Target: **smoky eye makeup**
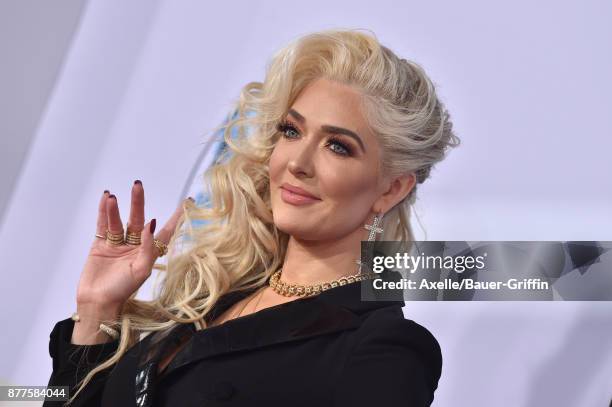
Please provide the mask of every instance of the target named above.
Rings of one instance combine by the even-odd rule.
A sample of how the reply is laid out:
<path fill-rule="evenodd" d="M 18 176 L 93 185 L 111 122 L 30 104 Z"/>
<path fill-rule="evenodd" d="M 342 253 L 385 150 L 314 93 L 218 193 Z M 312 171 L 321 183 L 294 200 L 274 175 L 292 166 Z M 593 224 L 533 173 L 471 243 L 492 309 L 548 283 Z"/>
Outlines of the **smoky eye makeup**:
<path fill-rule="evenodd" d="M 354 151 L 350 144 L 342 140 L 336 135 L 329 136 L 328 143 L 325 145 L 328 146 L 332 152 L 339 156 L 345 157 L 349 157 L 354 155 Z M 293 139 L 297 137 L 301 134 L 295 123 L 288 119 L 285 119 L 277 124 L 276 128 L 278 132 L 282 133 L 284 138 L 289 139 Z M 291 136 L 289 135 L 289 131 L 293 132 L 297 135 Z"/>

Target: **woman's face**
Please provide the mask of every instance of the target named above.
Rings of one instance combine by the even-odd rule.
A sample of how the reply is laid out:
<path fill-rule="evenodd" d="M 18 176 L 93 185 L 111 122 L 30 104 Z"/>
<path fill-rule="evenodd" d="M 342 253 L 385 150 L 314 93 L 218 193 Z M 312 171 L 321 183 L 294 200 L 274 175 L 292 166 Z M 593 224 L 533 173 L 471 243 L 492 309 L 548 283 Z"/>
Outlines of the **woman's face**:
<path fill-rule="evenodd" d="M 275 226 L 299 240 L 334 240 L 352 233 L 367 233 L 363 227 L 364 221 L 374 214 L 373 210 L 385 210 L 376 207 L 377 201 L 389 185 L 381 185 L 378 172 L 380 151 L 377 139 L 368 127 L 360 106 L 360 95 L 348 86 L 324 79 L 319 79 L 309 84 L 299 95 L 289 110 L 285 122 L 280 124 L 281 134 L 271 156 L 269 165 L 271 202 Z M 310 200 L 285 190 L 285 184 L 305 190 L 316 198 Z"/>

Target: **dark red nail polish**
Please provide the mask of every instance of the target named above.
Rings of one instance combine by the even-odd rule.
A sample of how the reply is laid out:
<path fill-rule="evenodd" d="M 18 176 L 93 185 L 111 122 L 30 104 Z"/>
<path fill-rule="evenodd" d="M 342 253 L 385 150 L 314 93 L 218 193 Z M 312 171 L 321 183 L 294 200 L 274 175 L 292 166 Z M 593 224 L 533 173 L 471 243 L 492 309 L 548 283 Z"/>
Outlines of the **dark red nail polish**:
<path fill-rule="evenodd" d="M 109 194 L 109 190 L 104 190 L 104 192 L 103 190 L 104 194 Z"/>
<path fill-rule="evenodd" d="M 110 194 L 109 197 L 110 198 L 115 198 L 116 200 L 116 196 L 114 194 Z"/>
<path fill-rule="evenodd" d="M 155 218 L 153 219 L 152 220 L 150 224 L 150 233 L 153 234 L 155 230 L 156 226 L 156 220 Z"/>
<path fill-rule="evenodd" d="M 136 180 L 135 179 L 134 184 L 137 184 L 142 185 L 142 184 L 141 180 Z"/>

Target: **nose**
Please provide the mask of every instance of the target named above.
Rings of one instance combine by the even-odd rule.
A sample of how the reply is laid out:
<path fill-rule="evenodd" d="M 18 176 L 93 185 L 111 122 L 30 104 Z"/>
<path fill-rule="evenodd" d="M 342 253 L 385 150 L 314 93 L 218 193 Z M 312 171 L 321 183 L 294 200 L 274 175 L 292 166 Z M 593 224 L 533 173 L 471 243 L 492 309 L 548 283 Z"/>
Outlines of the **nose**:
<path fill-rule="evenodd" d="M 288 169 L 295 177 L 312 177 L 314 172 L 313 163 L 313 151 L 317 146 L 301 139 L 292 150 L 291 153 L 291 157 L 288 162 Z"/>
<path fill-rule="evenodd" d="M 311 172 L 306 169 L 302 166 L 298 164 L 295 160 L 291 160 L 288 164 L 288 168 L 291 173 L 296 177 L 298 178 L 307 177 L 312 177 Z"/>

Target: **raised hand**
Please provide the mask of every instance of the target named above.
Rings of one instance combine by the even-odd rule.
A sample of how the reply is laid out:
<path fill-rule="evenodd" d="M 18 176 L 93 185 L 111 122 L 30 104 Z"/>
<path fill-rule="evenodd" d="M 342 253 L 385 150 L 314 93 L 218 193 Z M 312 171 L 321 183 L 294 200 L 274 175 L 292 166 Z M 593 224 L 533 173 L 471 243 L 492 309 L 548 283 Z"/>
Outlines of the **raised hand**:
<path fill-rule="evenodd" d="M 116 196 L 105 191 L 99 202 L 96 234 L 79 280 L 77 292 L 77 310 L 81 321 L 75 325 L 72 339 L 74 343 L 97 343 L 109 340 L 97 330 L 100 320 L 113 318 L 118 315 L 123 305 L 132 294 L 136 292 L 151 274 L 154 263 L 160 253 L 154 242 L 154 238 L 167 245 L 183 212 L 183 201 L 155 237 L 156 218 L 145 225 L 144 200 L 144 189 L 140 181 L 135 181 L 131 193 L 131 206 L 127 229 L 140 235 L 141 244 L 137 245 L 125 244 L 115 245 L 106 239 L 107 230 L 112 234 L 123 235 L 124 231 Z"/>

